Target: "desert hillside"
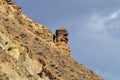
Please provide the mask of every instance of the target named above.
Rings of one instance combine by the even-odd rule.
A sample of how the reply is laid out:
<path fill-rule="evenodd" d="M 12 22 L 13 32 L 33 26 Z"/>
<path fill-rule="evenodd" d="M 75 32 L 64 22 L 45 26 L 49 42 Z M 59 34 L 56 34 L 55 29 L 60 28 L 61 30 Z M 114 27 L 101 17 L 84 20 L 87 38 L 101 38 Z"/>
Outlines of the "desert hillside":
<path fill-rule="evenodd" d="M 66 55 L 65 52 L 60 49 L 56 46 L 54 41 L 53 38 L 54 37 L 52 32 L 44 26 L 35 22 L 21 12 L 21 8 L 17 6 L 16 5 L 15 3 L 10 0 L 0 0 L 0 80 L 103 80 L 102 78 L 89 69 L 88 69 L 74 60 L 70 55 Z"/>

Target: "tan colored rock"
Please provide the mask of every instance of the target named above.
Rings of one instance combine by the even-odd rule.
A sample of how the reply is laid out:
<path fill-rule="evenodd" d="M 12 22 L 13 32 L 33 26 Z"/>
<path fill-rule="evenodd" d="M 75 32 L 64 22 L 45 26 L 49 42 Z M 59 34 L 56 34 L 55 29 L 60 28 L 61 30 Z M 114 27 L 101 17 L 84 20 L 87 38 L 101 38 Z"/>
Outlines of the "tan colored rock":
<path fill-rule="evenodd" d="M 69 55 L 70 55 L 70 48 L 69 47 L 66 43 L 62 42 L 57 42 L 55 43 L 58 48 L 62 51 L 63 51 L 64 54 Z"/>
<path fill-rule="evenodd" d="M 56 31 L 55 41 L 56 39 L 55 43 L 58 48 L 63 51 L 66 55 L 70 55 L 70 49 L 68 45 L 67 44 L 69 39 L 68 38 L 68 33 L 66 29 L 62 28 L 58 29 Z"/>

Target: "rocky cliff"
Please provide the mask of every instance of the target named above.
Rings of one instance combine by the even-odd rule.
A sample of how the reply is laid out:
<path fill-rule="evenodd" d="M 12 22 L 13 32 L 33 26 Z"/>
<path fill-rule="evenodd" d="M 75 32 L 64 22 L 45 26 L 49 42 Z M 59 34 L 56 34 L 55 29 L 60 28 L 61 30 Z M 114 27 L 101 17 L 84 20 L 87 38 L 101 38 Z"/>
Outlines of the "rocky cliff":
<path fill-rule="evenodd" d="M 10 1 L 12 0 L 0 0 L 0 80 L 103 80 L 102 78 L 97 75 L 92 71 L 88 69 L 74 60 L 70 55 L 65 55 L 63 51 L 58 48 L 53 41 L 53 35 L 51 31 L 42 25 L 39 24 L 35 22 L 29 18 L 21 12 L 21 8 L 15 5 L 16 4 Z"/>

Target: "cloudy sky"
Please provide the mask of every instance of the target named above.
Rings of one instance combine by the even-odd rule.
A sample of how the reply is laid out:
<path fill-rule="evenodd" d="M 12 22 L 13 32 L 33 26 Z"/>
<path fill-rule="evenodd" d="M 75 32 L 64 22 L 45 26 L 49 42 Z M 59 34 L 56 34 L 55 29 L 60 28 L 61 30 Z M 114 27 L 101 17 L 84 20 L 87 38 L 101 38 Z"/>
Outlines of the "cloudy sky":
<path fill-rule="evenodd" d="M 22 11 L 35 21 L 46 26 L 46 27 L 50 29 L 54 32 L 57 28 L 64 27 L 68 30 L 69 34 L 69 44 L 71 48 L 72 52 L 71 53 L 72 57 L 79 62 L 95 72 L 101 76 L 106 80 L 120 80 L 120 61 L 119 63 L 120 57 L 120 0 L 14 0 L 17 4 L 23 7 Z"/>

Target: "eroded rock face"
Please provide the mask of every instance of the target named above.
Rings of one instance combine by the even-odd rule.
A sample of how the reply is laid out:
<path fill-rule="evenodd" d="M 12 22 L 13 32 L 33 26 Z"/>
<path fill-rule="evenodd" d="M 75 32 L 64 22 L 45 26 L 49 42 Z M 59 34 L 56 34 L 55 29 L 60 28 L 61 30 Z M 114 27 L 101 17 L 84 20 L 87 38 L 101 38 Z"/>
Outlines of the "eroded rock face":
<path fill-rule="evenodd" d="M 62 28 L 58 29 L 56 31 L 56 42 L 63 42 L 67 44 L 68 42 L 68 33 L 66 29 Z"/>
<path fill-rule="evenodd" d="M 70 55 L 70 49 L 68 45 L 67 44 L 69 39 L 68 36 L 68 31 L 66 29 L 62 28 L 58 29 L 56 31 L 56 38 L 55 36 L 56 40 L 55 43 L 57 47 L 63 51 L 66 55 Z"/>

